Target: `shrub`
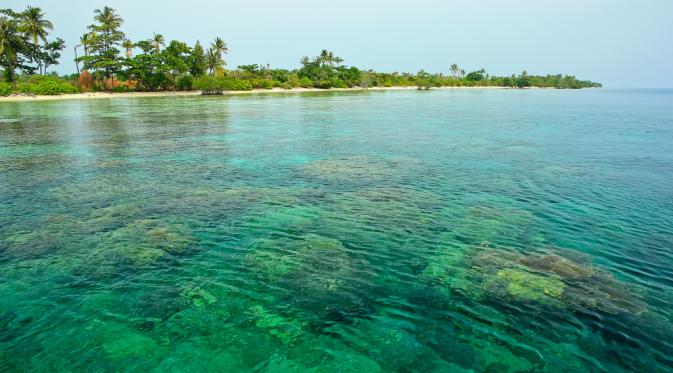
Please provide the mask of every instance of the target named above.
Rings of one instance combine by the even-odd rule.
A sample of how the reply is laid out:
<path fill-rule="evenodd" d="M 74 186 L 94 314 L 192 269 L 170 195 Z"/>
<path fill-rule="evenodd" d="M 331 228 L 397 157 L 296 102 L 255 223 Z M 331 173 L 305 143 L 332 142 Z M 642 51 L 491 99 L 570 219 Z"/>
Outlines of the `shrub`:
<path fill-rule="evenodd" d="M 252 88 L 259 89 L 271 89 L 275 86 L 273 80 L 267 79 L 251 79 L 253 80 L 249 81 L 252 87 Z"/>
<path fill-rule="evenodd" d="M 331 88 L 348 88 L 348 84 L 341 79 L 337 78 L 333 78 L 332 80 L 331 78 L 330 84 Z"/>
<path fill-rule="evenodd" d="M 290 75 L 284 87 L 295 88 L 297 88 L 301 86 L 301 81 L 297 74 L 294 74 Z"/>
<path fill-rule="evenodd" d="M 245 91 L 253 89 L 251 82 L 247 80 L 236 79 L 224 78 L 222 81 L 222 85 L 225 90 L 240 91 Z"/>
<path fill-rule="evenodd" d="M 37 94 L 35 93 L 37 89 L 35 85 L 34 84 L 24 83 L 17 83 L 15 91 L 17 92 L 25 94 Z"/>
<path fill-rule="evenodd" d="M 38 95 L 50 95 L 69 94 L 78 93 L 78 89 L 70 84 L 63 82 L 47 80 L 37 84 L 37 88 L 35 93 Z"/>
<path fill-rule="evenodd" d="M 12 88 L 11 84 L 3 82 L 0 82 L 0 96 L 9 96 L 12 92 L 13 89 Z"/>
<path fill-rule="evenodd" d="M 124 85 L 120 85 L 120 86 L 113 87 L 112 90 L 113 93 L 121 93 L 132 92 L 133 90 Z"/>
<path fill-rule="evenodd" d="M 24 83 L 20 83 L 17 87 L 17 91 L 28 94 L 45 95 L 53 95 L 77 93 L 80 91 L 75 86 L 55 76 L 32 76 Z"/>
<path fill-rule="evenodd" d="M 194 80 L 192 76 L 190 75 L 183 75 L 178 79 L 177 84 L 177 89 L 180 90 L 191 90 L 193 85 Z"/>
<path fill-rule="evenodd" d="M 302 77 L 300 80 L 300 86 L 305 88 L 309 88 L 313 87 L 313 82 L 307 77 Z"/>
<path fill-rule="evenodd" d="M 245 80 L 228 78 L 223 76 L 219 77 L 211 76 L 202 76 L 193 81 L 192 87 L 197 90 L 202 90 L 205 94 L 220 93 L 225 90 L 236 91 L 252 90 L 252 85 L 249 81 Z"/>
<path fill-rule="evenodd" d="M 220 84 L 219 83 L 219 79 L 213 76 L 201 76 L 193 81 L 192 88 L 198 90 L 206 91 L 210 91 L 221 90 Z"/>

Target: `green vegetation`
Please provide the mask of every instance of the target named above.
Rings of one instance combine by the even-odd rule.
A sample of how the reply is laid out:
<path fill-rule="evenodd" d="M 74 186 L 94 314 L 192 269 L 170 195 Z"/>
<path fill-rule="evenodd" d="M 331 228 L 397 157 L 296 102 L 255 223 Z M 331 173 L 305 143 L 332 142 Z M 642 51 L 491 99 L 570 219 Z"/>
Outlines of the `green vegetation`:
<path fill-rule="evenodd" d="M 225 76 L 201 76 L 192 82 L 192 86 L 187 88 L 192 88 L 203 91 L 206 94 L 220 94 L 224 91 L 240 91 L 251 90 L 252 86 L 250 81 L 246 80 L 232 78 Z"/>
<path fill-rule="evenodd" d="M 44 95 L 54 95 L 74 93 L 78 93 L 79 91 L 74 85 L 65 80 L 55 76 L 45 75 L 36 75 L 32 76 L 21 77 L 16 86 L 16 91 L 27 94 Z"/>
<path fill-rule="evenodd" d="M 221 94 L 225 91 L 242 91 L 256 89 L 329 88 L 414 87 L 426 90 L 436 87 L 486 87 L 490 86 L 520 88 L 534 87 L 555 88 L 572 88 L 601 87 L 599 83 L 577 79 L 573 76 L 555 75 L 538 76 L 529 74 L 525 71 L 518 75 L 504 76 L 491 76 L 483 69 L 467 72 L 455 63 L 448 67 L 448 75 L 421 70 L 417 73 L 386 73 L 360 69 L 343 65 L 344 59 L 327 50 L 323 50 L 315 57 L 303 57 L 297 70 L 273 69 L 268 65 L 250 64 L 227 70 L 224 57 L 230 50 L 222 38 L 216 37 L 206 50 L 198 40 L 193 46 L 178 40 L 167 41 L 161 34 L 155 33 L 147 40 L 129 41 L 121 28 L 124 22 L 116 10 L 106 6 L 94 11 L 94 20 L 75 48 L 82 47 L 84 53 L 75 60 L 78 73 L 61 79 L 54 75 L 44 79 L 33 77 L 48 74 L 48 68 L 57 64 L 66 43 L 60 37 L 50 41 L 48 37 L 53 25 L 39 8 L 30 7 L 19 13 L 9 9 L 0 10 L 0 64 L 4 70 L 4 81 L 11 86 L 0 85 L 0 95 L 8 95 L 13 92 L 36 94 L 57 94 L 91 90 L 118 92 L 137 91 L 200 90 L 205 94 Z"/>
<path fill-rule="evenodd" d="M 0 82 L 0 96 L 7 96 L 11 94 L 13 90 L 11 84 L 3 82 Z"/>
<path fill-rule="evenodd" d="M 79 92 L 78 88 L 70 82 L 52 75 L 45 75 L 49 67 L 57 64 L 62 50 L 66 47 L 64 40 L 57 38 L 53 40 L 48 40 L 49 32 L 54 29 L 52 23 L 44 18 L 44 14 L 39 7 L 29 7 L 21 12 L 16 12 L 10 9 L 0 9 L 0 66 L 2 66 L 2 80 L 0 84 L 0 96 L 7 96 L 13 93 L 48 95 Z"/>

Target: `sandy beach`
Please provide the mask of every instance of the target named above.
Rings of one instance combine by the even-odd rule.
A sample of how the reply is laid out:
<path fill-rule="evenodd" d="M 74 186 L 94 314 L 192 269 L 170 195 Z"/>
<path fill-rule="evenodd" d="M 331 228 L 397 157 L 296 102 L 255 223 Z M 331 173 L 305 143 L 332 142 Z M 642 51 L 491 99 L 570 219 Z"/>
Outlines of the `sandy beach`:
<path fill-rule="evenodd" d="M 13 95 L 5 97 L 0 97 L 0 103 L 5 102 L 26 102 L 43 101 L 66 100 L 79 100 L 100 99 L 123 98 L 162 97 L 172 97 L 195 96 L 201 95 L 201 91 L 167 91 L 163 92 L 137 92 L 117 93 L 95 92 L 72 94 L 66 94 L 50 96 L 24 95 Z M 334 88 L 328 89 L 306 88 L 282 89 L 283 88 L 265 89 L 255 89 L 248 91 L 225 91 L 224 95 L 264 94 L 277 93 L 327 92 L 354 91 L 363 91 L 362 88 L 356 87 L 354 88 Z M 369 91 L 392 90 L 416 90 L 418 87 L 411 86 L 409 87 L 372 87 L 368 89 Z M 510 89 L 505 87 L 487 86 L 489 87 L 437 87 L 432 89 L 504 89 Z"/>

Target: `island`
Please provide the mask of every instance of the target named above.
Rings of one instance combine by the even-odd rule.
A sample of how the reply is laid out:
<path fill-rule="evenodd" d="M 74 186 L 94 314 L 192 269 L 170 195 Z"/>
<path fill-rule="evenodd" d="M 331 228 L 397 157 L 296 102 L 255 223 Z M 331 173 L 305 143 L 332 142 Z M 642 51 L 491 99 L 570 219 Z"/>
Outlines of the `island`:
<path fill-rule="evenodd" d="M 167 93 L 196 91 L 206 95 L 263 90 L 291 90 L 298 91 L 336 89 L 404 88 L 473 87 L 538 88 L 572 89 L 601 87 L 600 83 L 560 74 L 548 75 L 532 75 L 525 71 L 509 76 L 494 76 L 481 69 L 468 73 L 456 63 L 448 65 L 446 72 L 431 73 L 421 70 L 415 73 L 381 72 L 343 65 L 344 59 L 325 49 L 313 58 L 306 56 L 300 59 L 300 66 L 291 70 L 256 64 L 240 65 L 233 69 L 227 69 L 224 57 L 229 51 L 227 44 L 221 37 L 216 37 L 208 47 L 198 41 L 192 46 L 180 40 L 166 41 L 162 34 L 155 34 L 146 40 L 130 41 L 122 30 L 123 20 L 114 8 L 106 7 L 95 10 L 94 20 L 74 47 L 77 56 L 74 62 L 77 73 L 60 76 L 48 68 L 58 64 L 66 43 L 62 38 L 49 38 L 54 27 L 40 8 L 28 6 L 25 10 L 0 9 L 0 96 L 29 97 L 98 92 L 120 93 L 143 92 L 162 92 Z"/>

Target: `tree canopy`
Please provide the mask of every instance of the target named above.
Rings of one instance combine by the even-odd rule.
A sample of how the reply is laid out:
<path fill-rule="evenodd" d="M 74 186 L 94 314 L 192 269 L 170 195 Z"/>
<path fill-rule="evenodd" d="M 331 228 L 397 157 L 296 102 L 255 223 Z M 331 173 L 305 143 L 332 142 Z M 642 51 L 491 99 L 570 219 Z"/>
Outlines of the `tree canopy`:
<path fill-rule="evenodd" d="M 217 36 L 204 46 L 198 40 L 193 44 L 178 40 L 166 40 L 162 34 L 154 32 L 144 39 L 134 41 L 128 39 L 122 29 L 125 21 L 115 9 L 106 6 L 93 12 L 93 22 L 79 39 L 76 47 L 82 47 L 84 53 L 76 58 L 77 68 L 82 64 L 82 76 L 75 75 L 67 78 L 73 87 L 78 86 L 83 90 L 144 91 L 199 89 L 214 91 L 281 88 L 329 88 L 410 86 L 425 89 L 447 86 L 462 86 L 469 87 L 492 86 L 519 88 L 535 87 L 572 88 L 599 87 L 600 84 L 565 75 L 532 75 L 525 71 L 509 76 L 492 76 L 483 69 L 467 72 L 456 63 L 447 64 L 446 73 L 432 73 L 422 69 L 418 73 L 378 72 L 344 65 L 345 60 L 332 51 L 323 49 L 313 57 L 306 56 L 301 59 L 298 67 L 291 70 L 272 68 L 267 64 L 258 63 L 239 65 L 234 69 L 227 69 L 225 57 L 230 51 L 223 37 Z M 4 80 L 11 83 L 16 81 L 18 71 L 26 86 L 42 80 L 28 79 L 35 74 L 46 74 L 49 67 L 58 64 L 61 52 L 67 46 L 63 39 L 49 37 L 54 28 L 40 8 L 28 6 L 24 11 L 16 12 L 10 9 L 0 10 L 0 64 L 4 72 Z"/>
<path fill-rule="evenodd" d="M 4 72 L 4 80 L 11 83 L 15 82 L 17 69 L 23 74 L 46 73 L 48 67 L 57 64 L 61 52 L 65 47 L 65 42 L 59 38 L 50 40 L 49 36 L 54 27 L 50 21 L 44 18 L 46 14 L 38 7 L 29 6 L 20 13 L 10 9 L 0 9 L 0 63 Z"/>

